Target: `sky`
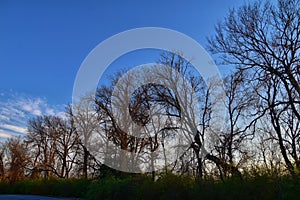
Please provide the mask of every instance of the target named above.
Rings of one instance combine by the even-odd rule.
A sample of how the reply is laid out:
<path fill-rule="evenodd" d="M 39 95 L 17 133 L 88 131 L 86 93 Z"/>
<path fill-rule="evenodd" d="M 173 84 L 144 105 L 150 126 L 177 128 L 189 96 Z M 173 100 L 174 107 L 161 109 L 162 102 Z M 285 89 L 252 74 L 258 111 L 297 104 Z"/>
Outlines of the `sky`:
<path fill-rule="evenodd" d="M 223 20 L 230 8 L 237 7 L 243 4 L 243 0 L 200 0 L 196 1 L 162 0 L 131 0 L 125 1 L 119 0 L 71 1 L 44 1 L 0 0 L 0 138 L 5 138 L 26 134 L 26 122 L 32 117 L 44 115 L 61 115 L 65 104 L 71 102 L 73 85 L 78 69 L 85 58 L 99 43 L 116 34 L 130 29 L 144 27 L 160 27 L 172 29 L 183 33 L 191 37 L 205 47 L 207 43 L 206 38 L 214 34 L 214 28 L 218 21 Z M 112 63 L 111 69 L 122 67 L 126 68 L 144 63 L 157 61 L 157 51 L 145 51 L 126 55 Z"/>

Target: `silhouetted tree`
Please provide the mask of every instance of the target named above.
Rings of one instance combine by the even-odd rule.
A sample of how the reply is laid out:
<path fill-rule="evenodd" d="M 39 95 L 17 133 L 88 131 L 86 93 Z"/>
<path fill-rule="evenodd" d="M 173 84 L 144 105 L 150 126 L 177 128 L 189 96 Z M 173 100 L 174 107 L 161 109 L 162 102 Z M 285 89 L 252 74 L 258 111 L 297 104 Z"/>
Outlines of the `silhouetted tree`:
<path fill-rule="evenodd" d="M 269 2 L 264 3 L 260 2 L 253 3 L 249 3 L 236 10 L 232 9 L 225 21 L 219 24 L 216 29 L 216 35 L 209 40 L 210 44 L 210 51 L 219 55 L 222 62 L 226 64 L 232 64 L 241 70 L 248 71 L 252 76 L 252 83 L 257 89 L 257 93 L 262 100 L 258 110 L 257 117 L 261 117 L 267 114 L 273 127 L 274 133 L 272 135 L 273 141 L 279 144 L 280 150 L 287 167 L 291 174 L 295 173 L 294 166 L 299 172 L 299 145 L 296 141 L 299 136 L 299 132 L 298 123 L 300 119 L 299 101 L 300 91 L 300 75 L 299 70 L 300 62 L 299 58 L 300 46 L 300 3 L 296 0 L 278 0 L 276 5 Z"/>
<path fill-rule="evenodd" d="M 77 158 L 76 162 L 78 170 L 83 172 L 83 177 L 88 178 L 89 170 L 93 166 L 98 163 L 93 156 L 89 151 L 89 146 L 91 142 L 94 138 L 91 138 L 96 134 L 98 135 L 100 124 L 100 117 L 96 111 L 95 97 L 92 96 L 92 94 L 87 94 L 82 97 L 71 106 L 69 106 L 68 110 L 68 114 L 73 125 L 76 129 L 78 138 L 77 141 L 80 147 L 79 149 L 79 155 Z"/>
<path fill-rule="evenodd" d="M 32 148 L 30 152 L 32 156 L 33 161 L 32 168 L 32 176 L 38 176 L 41 172 L 44 178 L 48 178 L 51 176 L 55 176 L 63 178 L 68 178 L 70 172 L 72 168 L 77 155 L 78 143 L 78 135 L 74 126 L 74 121 L 69 121 L 70 117 L 65 120 L 59 117 L 55 116 L 42 116 L 31 119 L 28 123 L 28 133 L 26 137 L 26 143 Z"/>

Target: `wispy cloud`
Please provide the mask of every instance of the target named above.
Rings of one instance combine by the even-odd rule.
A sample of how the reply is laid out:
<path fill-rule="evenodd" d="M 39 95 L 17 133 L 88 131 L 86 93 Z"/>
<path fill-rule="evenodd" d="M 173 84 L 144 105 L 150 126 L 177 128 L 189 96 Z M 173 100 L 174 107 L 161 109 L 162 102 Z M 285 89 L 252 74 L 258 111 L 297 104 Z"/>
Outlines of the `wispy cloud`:
<path fill-rule="evenodd" d="M 13 137 L 11 134 L 7 133 L 2 130 L 0 130 L 0 138 L 5 139 L 7 139 Z"/>
<path fill-rule="evenodd" d="M 0 124 L 0 129 L 4 129 L 15 132 L 19 133 L 23 133 L 24 135 L 26 132 L 26 128 L 21 127 L 19 126 L 7 124 Z"/>
<path fill-rule="evenodd" d="M 3 120 L 9 120 L 9 117 L 2 115 L 0 115 L 0 121 Z"/>
<path fill-rule="evenodd" d="M 13 94 L 9 94 L 1 93 L 0 96 L 0 138 L 5 139 L 12 137 L 19 136 L 26 134 L 28 120 L 34 117 L 44 115 L 54 115 L 63 116 L 63 106 L 55 105 L 49 105 L 45 98 L 34 97 L 30 97 L 25 95 Z"/>

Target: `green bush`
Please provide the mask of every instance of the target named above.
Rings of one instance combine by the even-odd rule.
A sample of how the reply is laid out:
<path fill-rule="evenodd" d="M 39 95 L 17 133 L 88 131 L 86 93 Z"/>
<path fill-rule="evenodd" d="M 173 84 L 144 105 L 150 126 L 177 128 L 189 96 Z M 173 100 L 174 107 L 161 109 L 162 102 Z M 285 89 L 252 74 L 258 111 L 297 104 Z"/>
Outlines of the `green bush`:
<path fill-rule="evenodd" d="M 42 195 L 50 196 L 73 197 L 83 197 L 87 190 L 87 188 L 91 181 L 84 179 L 52 179 L 48 180 L 40 179 L 34 179 L 30 180 L 19 181 L 12 183 L 7 182 L 9 181 L 4 181 L 0 182 L 0 194 L 27 194 Z"/>
<path fill-rule="evenodd" d="M 111 176 L 113 177 L 106 177 L 97 181 L 90 185 L 86 196 L 87 198 L 92 200 L 101 199 L 136 199 L 139 193 L 138 190 L 140 186 L 143 182 L 143 178 L 139 177 L 131 176 L 123 178 L 117 177 Z"/>
<path fill-rule="evenodd" d="M 113 176 L 108 176 L 94 180 L 80 179 L 53 179 L 47 180 L 41 179 L 25 180 L 12 183 L 5 181 L 0 181 L 0 193 L 3 194 L 31 194 L 51 196 L 70 197 L 79 197 L 92 200 L 103 199 L 153 199 L 157 200 L 174 199 L 236 199 L 234 200 L 243 199 L 299 199 L 300 193 L 300 179 L 287 176 L 277 177 L 266 175 L 260 175 L 245 177 L 243 180 L 234 178 L 226 180 L 223 182 L 211 180 L 209 181 L 196 181 L 189 177 L 179 176 L 172 174 L 160 176 L 157 181 L 153 182 L 150 176 L 143 175 Z"/>

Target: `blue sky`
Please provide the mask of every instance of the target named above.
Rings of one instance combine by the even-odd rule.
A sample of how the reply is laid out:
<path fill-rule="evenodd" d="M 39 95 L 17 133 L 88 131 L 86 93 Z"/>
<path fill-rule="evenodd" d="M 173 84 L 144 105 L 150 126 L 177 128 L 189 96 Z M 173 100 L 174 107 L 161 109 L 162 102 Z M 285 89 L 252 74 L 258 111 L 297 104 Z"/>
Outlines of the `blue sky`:
<path fill-rule="evenodd" d="M 21 131 L 16 128 L 24 128 L 27 119 L 42 114 L 60 114 L 64 103 L 71 102 L 73 83 L 80 65 L 89 52 L 102 41 L 115 34 L 129 29 L 148 26 L 169 28 L 183 33 L 193 38 L 205 47 L 207 37 L 213 35 L 216 23 L 224 18 L 229 8 L 240 6 L 245 1 L 237 0 L 231 0 L 165 1 L 160 0 L 146 1 L 139 0 L 117 1 L 113 0 L 83 1 L 28 1 L 0 0 L 0 131 L 0 136 L 6 134 L 17 134 Z M 140 63 L 155 62 L 157 58 L 154 53 L 148 52 L 149 56 L 145 53 L 126 56 L 114 63 L 115 67 L 129 67 Z M 18 119 L 12 119 L 12 116 L 19 117 Z"/>

